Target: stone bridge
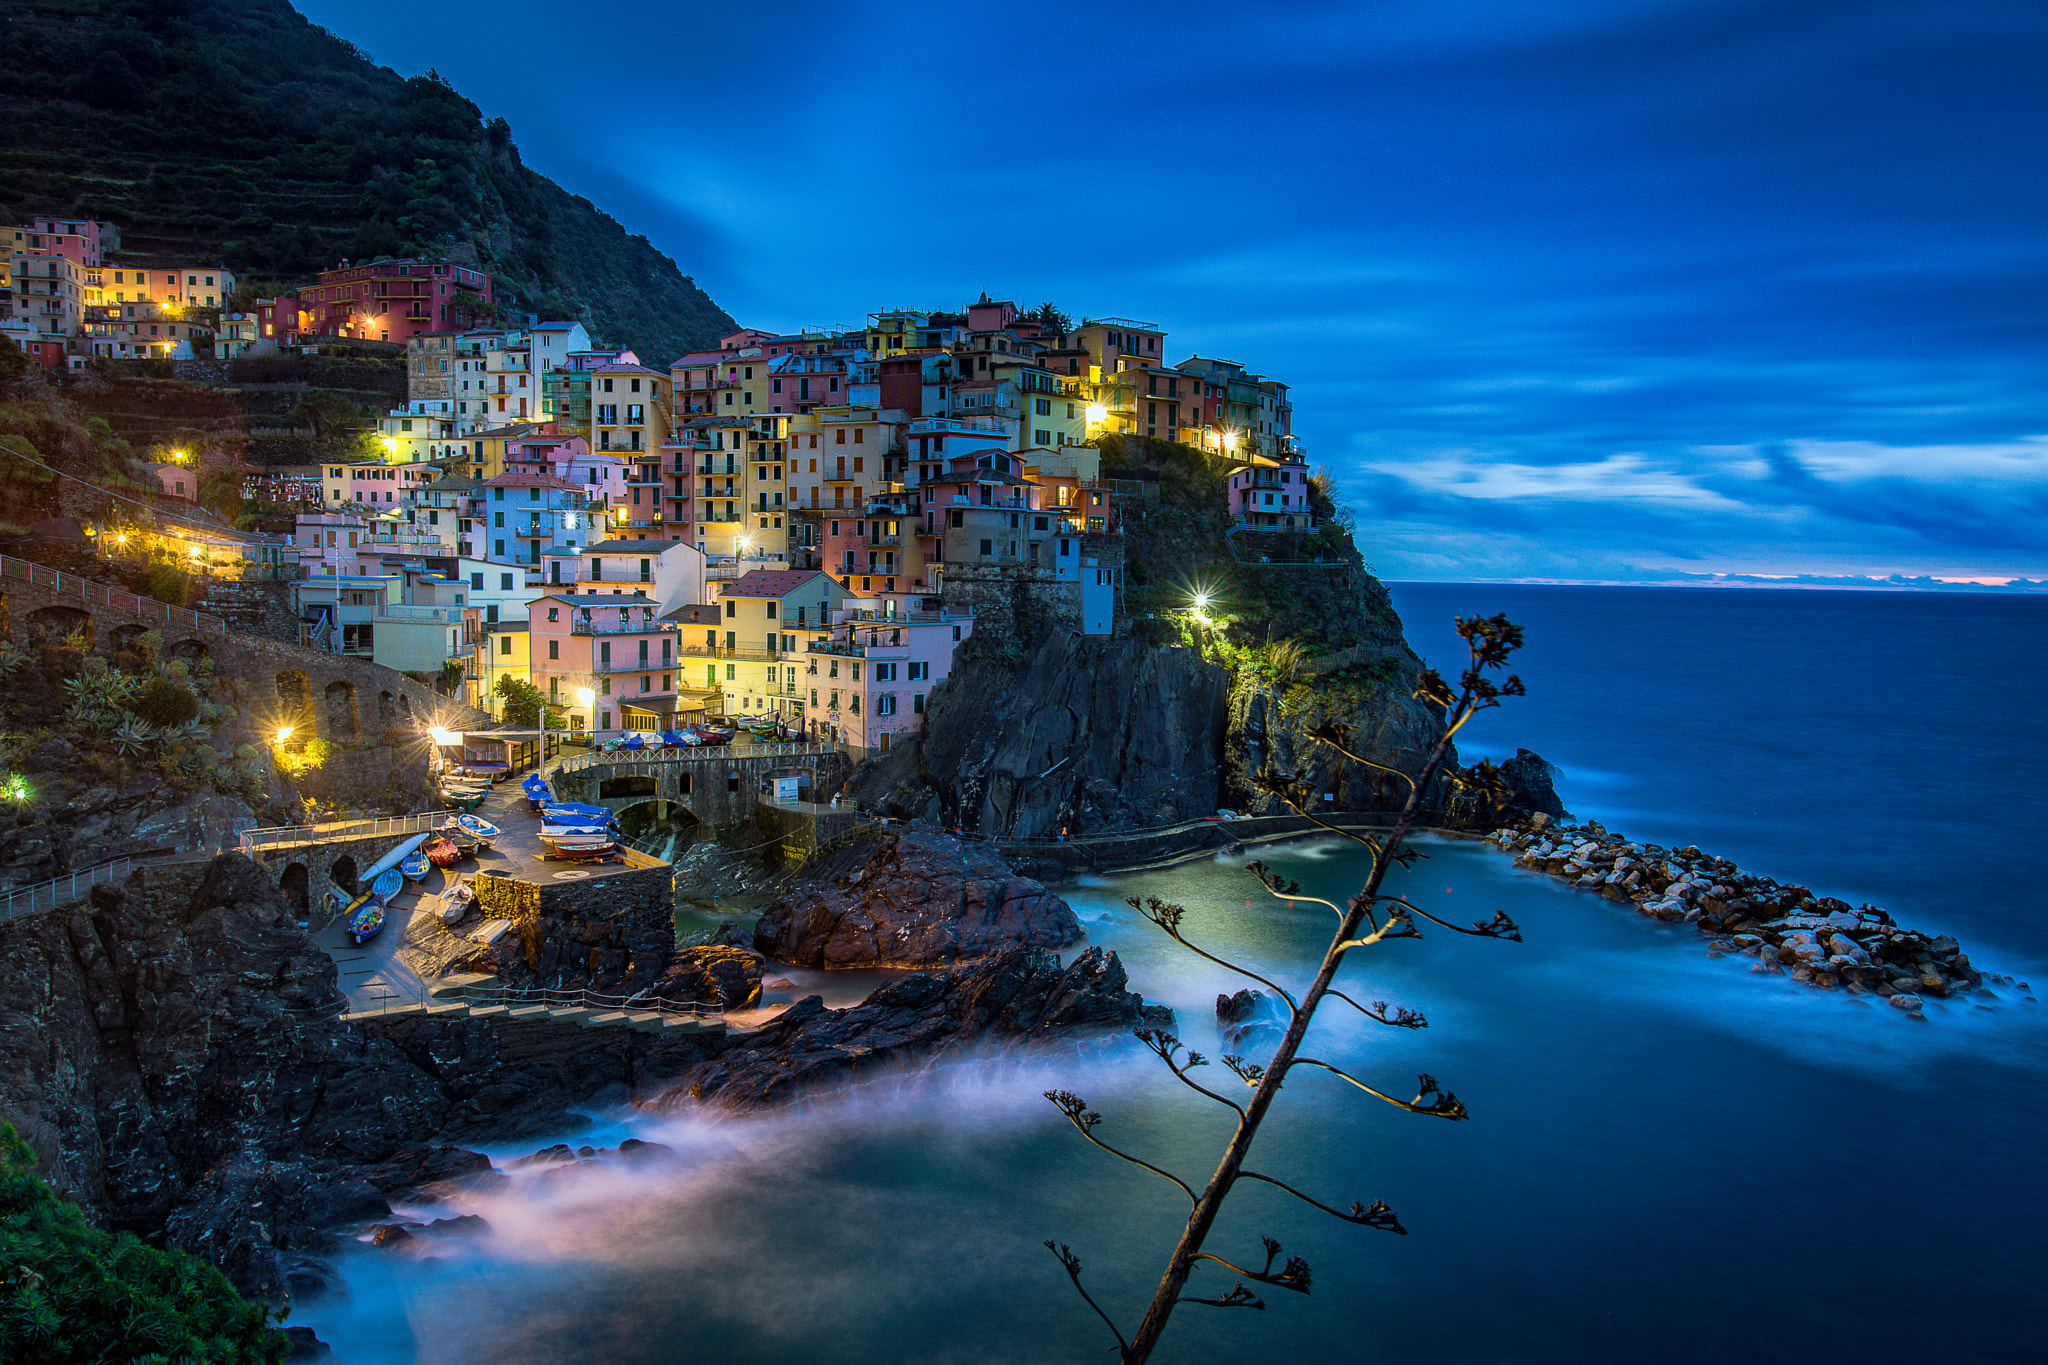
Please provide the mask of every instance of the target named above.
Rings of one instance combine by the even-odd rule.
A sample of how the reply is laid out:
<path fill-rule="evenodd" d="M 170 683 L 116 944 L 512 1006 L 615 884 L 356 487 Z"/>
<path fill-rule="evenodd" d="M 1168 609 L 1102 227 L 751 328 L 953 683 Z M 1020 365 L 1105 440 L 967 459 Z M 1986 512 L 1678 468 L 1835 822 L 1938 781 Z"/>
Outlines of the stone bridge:
<path fill-rule="evenodd" d="M 762 789 L 771 777 L 799 776 L 806 799 L 837 785 L 852 761 L 837 745 L 770 743 L 731 748 L 713 747 L 676 750 L 596 753 L 567 760 L 553 775 L 556 795 L 565 800 L 601 805 L 619 812 L 650 801 L 678 804 L 703 825 L 726 828 L 752 819 Z"/>
<path fill-rule="evenodd" d="M 218 670 L 255 685 L 259 696 L 273 689 L 279 724 L 292 724 L 297 734 L 338 741 L 380 735 L 393 724 L 440 723 L 453 726 L 489 724 L 488 716 L 396 671 L 371 662 L 234 631 L 221 618 L 176 607 L 14 557 L 0 556 L 0 638 L 24 647 L 81 637 L 88 651 L 112 656 L 133 648 L 137 637 L 153 630 L 161 636 L 164 659 L 212 660 Z"/>

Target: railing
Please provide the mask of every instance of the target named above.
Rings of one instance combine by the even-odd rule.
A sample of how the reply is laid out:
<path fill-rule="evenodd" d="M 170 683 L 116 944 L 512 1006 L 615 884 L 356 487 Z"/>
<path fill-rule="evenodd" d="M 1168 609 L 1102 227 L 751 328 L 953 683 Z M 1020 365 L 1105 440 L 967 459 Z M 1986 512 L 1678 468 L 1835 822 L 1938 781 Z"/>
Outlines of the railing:
<path fill-rule="evenodd" d="M 649 749 L 591 753 L 566 759 L 551 771 L 555 775 L 568 775 L 601 767 L 618 775 L 656 776 L 666 766 L 681 762 L 708 763 L 769 756 L 782 757 L 824 757 L 840 754 L 838 745 L 793 741 L 755 741 L 743 744 L 736 739 L 734 745 L 690 746 L 678 749 Z"/>
<path fill-rule="evenodd" d="M 658 664 L 646 659 L 629 659 L 613 660 L 601 659 L 592 662 L 591 673 L 606 675 L 626 673 L 652 672 L 675 667 L 668 658 L 663 658 Z"/>
<path fill-rule="evenodd" d="M 776 662 L 787 654 L 794 654 L 802 651 L 784 651 L 759 647 L 679 643 L 678 650 L 682 656 L 700 658 L 716 658 L 745 661 Z"/>
<path fill-rule="evenodd" d="M 375 608 L 375 619 L 391 621 L 409 621 L 416 622 L 435 621 L 456 624 L 462 620 L 462 609 L 457 607 L 440 607 L 413 605 L 383 605 Z"/>
<path fill-rule="evenodd" d="M 252 854 L 260 850 L 383 836 L 433 832 L 444 828 L 453 817 L 446 810 L 398 817 L 386 817 L 321 824 L 247 829 L 239 833 L 237 846 L 245 854 Z"/>
<path fill-rule="evenodd" d="M 466 986 L 459 994 L 462 1003 L 470 1005 L 543 1005 L 553 1008 L 584 1008 L 613 1012 L 658 1013 L 667 1016 L 685 1016 L 718 1019 L 726 1012 L 723 1003 L 669 1001 L 642 993 L 630 996 L 605 994 L 585 988 L 562 988 L 487 986 Z"/>
<path fill-rule="evenodd" d="M 630 622 L 576 621 L 571 622 L 571 633 L 575 635 L 655 634 L 670 632 L 678 628 L 675 624 L 649 619 L 639 623 Z"/>
<path fill-rule="evenodd" d="M 229 629 L 223 618 L 170 605 L 151 598 L 145 598 L 10 556 L 0 556 L 0 576 L 52 588 L 63 594 L 77 596 L 88 605 L 96 604 L 142 617 L 162 620 L 167 626 L 225 634 Z"/>
<path fill-rule="evenodd" d="M 94 886 L 124 879 L 134 867 L 133 858 L 124 858 L 41 883 L 0 893 L 0 922 L 82 899 Z"/>

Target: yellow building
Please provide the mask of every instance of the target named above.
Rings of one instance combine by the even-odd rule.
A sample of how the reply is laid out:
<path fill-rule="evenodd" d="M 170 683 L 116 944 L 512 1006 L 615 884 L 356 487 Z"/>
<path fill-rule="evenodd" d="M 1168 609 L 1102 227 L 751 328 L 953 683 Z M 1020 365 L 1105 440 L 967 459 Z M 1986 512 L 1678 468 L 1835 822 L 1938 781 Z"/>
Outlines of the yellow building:
<path fill-rule="evenodd" d="M 586 441 L 593 451 L 631 452 L 658 451 L 670 436 L 670 380 L 666 374 L 623 359 L 590 368 L 590 415 Z"/>
<path fill-rule="evenodd" d="M 813 634 L 829 629 L 834 615 L 847 599 L 846 589 L 830 576 L 816 570 L 756 570 L 724 586 L 719 596 L 719 618 L 714 657 L 703 657 L 705 684 L 722 692 L 725 714 L 740 716 L 782 715 L 794 726 L 801 726 L 804 712 L 801 671 L 803 654 Z M 693 662 L 686 654 L 695 647 L 686 640 L 685 676 Z"/>
<path fill-rule="evenodd" d="M 487 623 L 483 626 L 479 646 L 482 657 L 476 672 L 482 696 L 478 704 L 502 720 L 504 703 L 496 694 L 499 677 L 510 676 L 522 681 L 531 682 L 530 636 L 529 623 L 523 620 Z"/>

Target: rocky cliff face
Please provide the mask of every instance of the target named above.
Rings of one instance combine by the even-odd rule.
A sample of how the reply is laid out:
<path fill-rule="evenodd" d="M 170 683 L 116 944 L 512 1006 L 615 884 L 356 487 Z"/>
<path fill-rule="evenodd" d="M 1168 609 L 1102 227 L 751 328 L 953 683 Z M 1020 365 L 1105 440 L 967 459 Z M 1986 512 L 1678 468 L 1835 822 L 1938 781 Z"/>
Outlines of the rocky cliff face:
<path fill-rule="evenodd" d="M 1030 839 L 1162 826 L 1211 815 L 1221 807 L 1260 815 L 1282 811 L 1252 780 L 1267 766 L 1308 777 L 1335 797 L 1332 808 L 1353 811 L 1398 808 L 1407 790 L 1398 780 L 1342 758 L 1306 737 L 1308 728 L 1333 721 L 1351 726 L 1362 754 L 1391 766 L 1415 768 L 1441 729 L 1437 716 L 1409 695 L 1416 667 L 1389 608 L 1384 640 L 1357 650 L 1357 663 L 1284 681 L 1218 661 L 1224 651 L 1059 633 L 1043 637 L 1018 661 L 996 650 L 964 650 L 950 679 L 934 693 L 921 736 L 858 769 L 848 791 L 865 806 L 1003 838 Z"/>
<path fill-rule="evenodd" d="M 1058 948 L 1080 939 L 1081 929 L 1069 906 L 1039 883 L 1017 875 L 991 851 L 930 830 L 893 830 L 821 857 L 762 914 L 755 928 L 755 947 L 775 959 L 800 966 L 831 968 L 928 965 L 981 958 L 1017 947 Z"/>
<path fill-rule="evenodd" d="M 561 1127 L 574 1121 L 568 1106 L 622 1075 L 622 1067 L 572 1058 L 520 1066 L 506 1064 L 489 1029 L 473 1021 L 427 1021 L 403 1046 L 335 1021 L 335 967 L 295 924 L 279 894 L 253 862 L 231 856 L 151 869 L 120 887 L 99 887 L 86 905 L 0 924 L 0 1113 L 35 1147 L 49 1183 L 111 1225 L 168 1237 L 222 1266 L 243 1290 L 267 1296 L 314 1286 L 325 1277 L 316 1257 L 334 1244 L 320 1229 L 351 1210 L 369 1209 L 403 1180 L 368 1169 L 413 1154 L 412 1165 L 438 1169 L 430 1141 Z"/>
<path fill-rule="evenodd" d="M 735 1109 L 762 1107 L 826 1085 L 901 1071 L 910 1060 L 930 1058 L 981 1040 L 1040 1040 L 1079 1028 L 1128 1028 L 1145 1023 L 1170 1028 L 1173 1012 L 1127 990 L 1125 971 L 1115 954 L 1091 947 L 1069 963 L 1031 949 L 1015 949 L 954 972 L 913 975 L 879 990 L 851 1009 L 829 1010 L 816 995 L 806 998 L 753 1038 L 714 1059 L 678 1070 L 673 1096 Z"/>

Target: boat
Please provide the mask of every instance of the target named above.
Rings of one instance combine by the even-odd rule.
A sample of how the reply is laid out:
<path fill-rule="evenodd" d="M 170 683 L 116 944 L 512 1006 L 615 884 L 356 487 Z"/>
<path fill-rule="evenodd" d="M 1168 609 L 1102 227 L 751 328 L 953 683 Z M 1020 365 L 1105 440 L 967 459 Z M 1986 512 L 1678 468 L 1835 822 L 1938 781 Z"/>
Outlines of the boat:
<path fill-rule="evenodd" d="M 453 792 L 443 789 L 441 796 L 446 805 L 460 812 L 466 813 L 475 811 L 482 803 L 488 793 L 482 792 Z"/>
<path fill-rule="evenodd" d="M 425 855 L 416 851 L 403 859 L 399 865 L 400 872 L 407 881 L 414 882 L 422 881 L 427 875 L 432 865 Z"/>
<path fill-rule="evenodd" d="M 481 842 L 486 843 L 499 837 L 501 831 L 496 825 L 474 814 L 464 813 L 455 817 L 453 823 Z"/>
<path fill-rule="evenodd" d="M 462 850 L 453 842 L 443 835 L 437 834 L 430 837 L 421 847 L 421 853 L 437 867 L 446 868 L 453 866 L 463 855 Z"/>
<path fill-rule="evenodd" d="M 373 898 L 352 914 L 347 923 L 347 932 L 352 941 L 359 946 L 375 936 L 384 926 L 386 918 L 384 904 Z"/>
<path fill-rule="evenodd" d="M 611 837 L 613 832 L 612 826 L 600 823 L 559 823 L 543 825 L 539 837 L 544 841 L 598 837 Z"/>
<path fill-rule="evenodd" d="M 591 862 L 614 860 L 617 856 L 617 845 L 607 841 L 593 845 L 555 846 L 552 851 L 541 856 L 547 861 Z"/>
<path fill-rule="evenodd" d="M 638 732 L 633 732 L 624 737 L 620 747 L 626 750 L 640 750 L 646 747 L 645 738 Z"/>
<path fill-rule="evenodd" d="M 403 884 L 403 878 L 399 869 L 394 866 L 378 875 L 371 886 L 371 894 L 378 900 L 388 902 L 399 893 Z"/>

